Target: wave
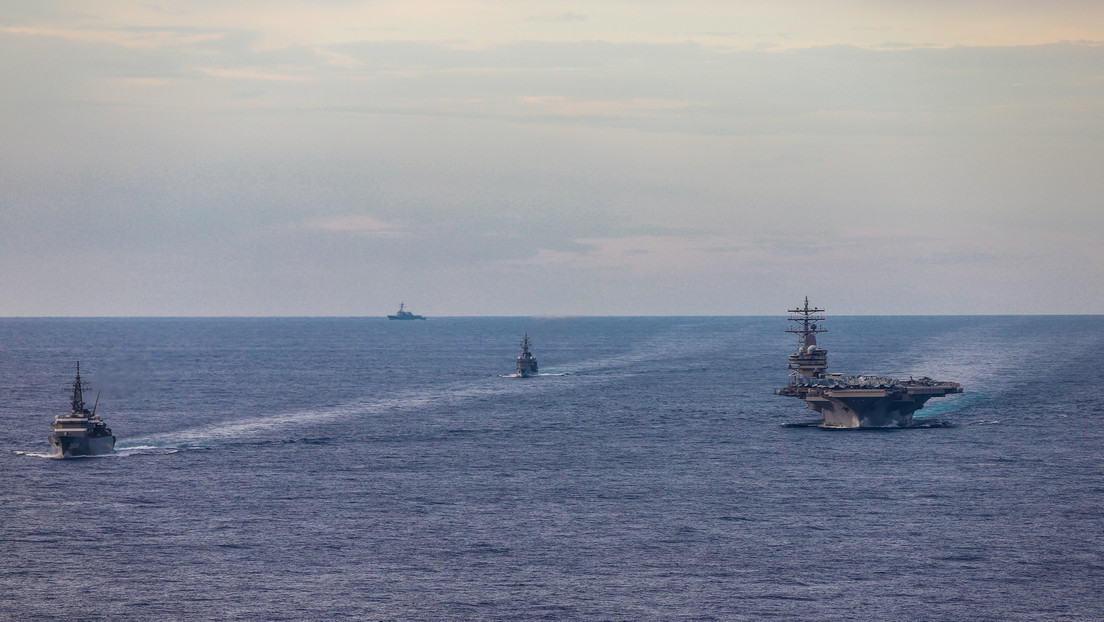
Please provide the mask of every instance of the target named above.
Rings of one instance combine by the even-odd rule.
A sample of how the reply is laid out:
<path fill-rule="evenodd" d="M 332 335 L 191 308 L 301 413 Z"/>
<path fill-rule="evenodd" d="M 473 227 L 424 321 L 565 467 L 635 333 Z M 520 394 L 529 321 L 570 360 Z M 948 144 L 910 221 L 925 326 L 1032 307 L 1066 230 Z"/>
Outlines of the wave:
<path fill-rule="evenodd" d="M 138 455 L 162 454 L 175 453 L 181 449 L 177 448 L 170 448 L 147 445 L 143 446 L 125 447 L 116 447 L 112 452 L 105 454 L 81 456 L 70 456 L 65 460 L 118 458 L 123 458 Z M 31 458 L 35 458 L 57 460 L 62 460 L 61 456 L 55 453 L 43 453 L 31 451 L 25 451 L 15 450 L 14 454 Z"/>
<path fill-rule="evenodd" d="M 17 450 L 13 452 L 18 455 L 35 458 L 54 459 L 60 459 L 60 456 L 57 454 L 52 452 L 48 453 L 42 453 Z"/>
<path fill-rule="evenodd" d="M 906 426 L 883 426 L 877 427 L 843 428 L 831 426 L 825 426 L 822 420 L 818 420 L 799 422 L 790 422 L 779 424 L 785 428 L 818 428 L 830 431 L 860 431 L 864 432 L 879 431 L 889 431 L 913 429 L 949 428 L 957 425 L 948 420 L 935 418 L 928 419 L 914 419 L 910 425 Z"/>
<path fill-rule="evenodd" d="M 698 360 L 708 359 L 716 353 L 728 351 L 732 346 L 724 340 L 704 339 L 682 333 L 669 333 L 654 337 L 634 347 L 630 351 L 620 354 L 581 361 L 570 366 L 570 373 L 586 373 L 627 368 L 643 363 L 658 361 L 665 365 L 670 365 L 672 361 L 688 357 Z"/>
<path fill-rule="evenodd" d="M 63 459 L 67 460 L 75 460 L 96 459 L 124 457 L 128 454 L 114 450 L 110 453 L 93 455 L 70 456 Z M 55 453 L 43 453 L 28 451 L 23 451 L 15 450 L 14 454 L 34 458 L 38 458 L 56 460 L 61 460 L 63 457 Z"/>
<path fill-rule="evenodd" d="M 177 453 L 182 448 L 173 448 L 144 445 L 145 446 L 121 447 L 117 447 L 111 455 L 115 455 L 121 457 L 126 457 L 140 455 L 157 455 Z"/>
<path fill-rule="evenodd" d="M 931 401 L 914 415 L 914 419 L 926 419 L 937 416 L 960 412 L 975 405 L 981 404 L 991 399 L 987 393 L 966 391 L 962 393 L 939 398 L 938 401 Z"/>
<path fill-rule="evenodd" d="M 141 436 L 119 443 L 117 450 L 138 451 L 173 449 L 197 449 L 237 442 L 243 439 L 256 438 L 277 430 L 300 429 L 304 426 L 317 425 L 345 418 L 359 417 L 395 409 L 410 408 L 428 405 L 431 401 L 428 396 L 408 396 L 380 400 L 373 403 L 356 403 L 323 409 L 311 409 L 272 415 L 261 415 L 210 424 L 203 426 Z"/>
<path fill-rule="evenodd" d="M 274 442 L 268 436 L 276 432 L 292 430 L 302 435 L 279 442 L 309 442 L 320 438 L 312 428 L 342 420 L 357 419 L 420 409 L 432 409 L 493 396 L 520 392 L 539 393 L 553 390 L 553 386 L 543 383 L 503 383 L 489 379 L 475 383 L 458 383 L 432 390 L 402 391 L 391 396 L 353 402 L 330 407 L 244 417 L 190 428 L 144 435 L 121 440 L 116 447 L 116 452 L 141 453 L 165 452 L 164 450 L 204 449 L 246 442 L 255 443 Z M 602 377 L 596 377 L 582 382 L 596 382 Z M 565 373 L 541 375 L 569 375 Z"/>

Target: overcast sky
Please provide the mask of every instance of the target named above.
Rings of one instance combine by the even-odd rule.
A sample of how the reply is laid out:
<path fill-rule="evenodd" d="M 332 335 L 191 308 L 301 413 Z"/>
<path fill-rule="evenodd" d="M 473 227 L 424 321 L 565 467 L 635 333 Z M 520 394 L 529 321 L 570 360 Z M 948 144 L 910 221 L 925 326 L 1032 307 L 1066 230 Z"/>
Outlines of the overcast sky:
<path fill-rule="evenodd" d="M 180 1 L 6 0 L 0 10 L 0 316 L 383 315 L 403 302 L 426 315 L 781 315 L 805 296 L 834 314 L 1104 313 L 1104 3 L 1094 0 L 1027 1 L 613 0 Z"/>

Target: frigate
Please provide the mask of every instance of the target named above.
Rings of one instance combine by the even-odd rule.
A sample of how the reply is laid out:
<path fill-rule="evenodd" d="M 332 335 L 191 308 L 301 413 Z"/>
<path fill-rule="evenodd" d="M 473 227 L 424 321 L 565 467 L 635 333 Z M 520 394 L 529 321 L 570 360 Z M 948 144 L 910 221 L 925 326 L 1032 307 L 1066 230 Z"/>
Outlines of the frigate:
<path fill-rule="evenodd" d="M 87 409 L 83 399 L 83 392 L 90 387 L 82 381 L 78 362 L 71 400 L 71 412 L 66 414 L 58 414 L 50 426 L 52 433 L 47 439 L 57 455 L 62 458 L 108 454 L 113 451 L 116 439 L 111 430 L 96 413 L 98 397 L 91 412 Z"/>
<path fill-rule="evenodd" d="M 425 316 L 418 315 L 404 310 L 404 303 L 400 303 L 400 308 L 396 314 L 386 316 L 391 320 L 425 320 Z"/>
<path fill-rule="evenodd" d="M 807 296 L 803 307 L 788 309 L 791 328 L 785 331 L 799 336 L 798 351 L 789 356 L 790 384 L 778 390 L 774 394 L 804 399 L 808 407 L 822 415 L 822 427 L 831 428 L 905 427 L 913 424 L 913 413 L 922 408 L 929 399 L 963 392 L 962 386 L 957 382 L 939 381 L 926 377 L 904 381 L 894 378 L 869 375 L 851 376 L 835 373 L 827 373 L 827 350 L 817 344 L 816 334 L 827 332 L 818 322 L 825 322 L 824 309 L 810 307 Z"/>
<path fill-rule="evenodd" d="M 536 359 L 530 351 L 531 344 L 526 333 L 523 339 L 522 344 L 522 352 L 517 358 L 517 376 L 525 378 L 538 375 L 538 364 Z"/>

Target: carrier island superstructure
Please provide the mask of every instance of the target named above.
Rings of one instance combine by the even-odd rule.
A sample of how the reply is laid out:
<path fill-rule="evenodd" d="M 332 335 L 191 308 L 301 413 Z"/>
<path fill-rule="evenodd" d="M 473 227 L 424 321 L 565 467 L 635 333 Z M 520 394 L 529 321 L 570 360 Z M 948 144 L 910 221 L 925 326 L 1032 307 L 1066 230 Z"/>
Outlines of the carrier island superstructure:
<path fill-rule="evenodd" d="M 823 309 L 810 307 L 807 296 L 803 307 L 788 309 L 790 326 L 787 332 L 799 335 L 799 344 L 797 352 L 789 356 L 790 384 L 778 390 L 774 394 L 803 399 L 809 408 L 818 412 L 823 418 L 823 428 L 905 427 L 912 424 L 913 413 L 922 408 L 929 399 L 963 392 L 960 383 L 934 380 L 927 377 L 903 381 L 893 378 L 866 375 L 854 376 L 826 372 L 828 351 L 817 344 L 816 335 L 827 331 L 818 322 L 824 322 Z"/>

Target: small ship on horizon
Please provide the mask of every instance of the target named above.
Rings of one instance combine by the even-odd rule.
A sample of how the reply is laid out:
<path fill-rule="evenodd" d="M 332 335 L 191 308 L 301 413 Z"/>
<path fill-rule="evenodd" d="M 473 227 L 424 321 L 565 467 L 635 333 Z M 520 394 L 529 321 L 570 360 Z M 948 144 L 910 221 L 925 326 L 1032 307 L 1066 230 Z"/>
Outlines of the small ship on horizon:
<path fill-rule="evenodd" d="M 822 428 L 906 427 L 912 424 L 914 411 L 921 410 L 928 399 L 963 392 L 961 385 L 955 382 L 933 380 L 927 377 L 903 381 L 893 378 L 866 375 L 856 376 L 825 372 L 827 365 L 827 350 L 817 345 L 816 334 L 827 331 L 816 323 L 824 321 L 824 309 L 810 307 L 807 296 L 803 307 L 788 310 L 793 328 L 785 331 L 799 335 L 800 341 L 797 352 L 789 356 L 791 384 L 775 391 L 775 394 L 803 399 L 809 408 L 818 412 L 823 417 Z"/>
<path fill-rule="evenodd" d="M 425 316 L 418 315 L 404 310 L 404 303 L 400 303 L 400 308 L 396 314 L 386 316 L 391 320 L 425 320 Z"/>
<path fill-rule="evenodd" d="M 98 405 L 98 397 L 91 412 L 87 409 L 83 399 L 83 391 L 90 387 L 80 379 L 79 361 L 71 399 L 71 412 L 66 414 L 58 414 L 50 427 L 52 432 L 47 440 L 59 458 L 102 455 L 112 453 L 116 438 L 106 424 L 95 412 Z"/>
<path fill-rule="evenodd" d="M 530 351 L 531 343 L 526 333 L 522 342 L 522 352 L 517 358 L 517 364 L 516 368 L 518 377 L 525 378 L 538 375 L 538 364 L 536 359 Z"/>

